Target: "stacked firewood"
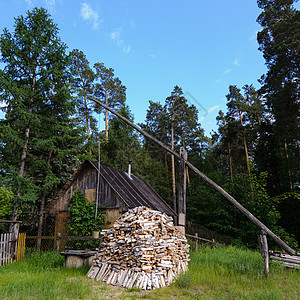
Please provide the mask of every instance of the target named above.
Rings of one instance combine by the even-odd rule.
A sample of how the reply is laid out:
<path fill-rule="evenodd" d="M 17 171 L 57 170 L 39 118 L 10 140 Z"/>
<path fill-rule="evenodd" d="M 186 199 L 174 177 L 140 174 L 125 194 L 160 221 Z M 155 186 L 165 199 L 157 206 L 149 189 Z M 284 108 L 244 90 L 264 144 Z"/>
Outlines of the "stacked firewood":
<path fill-rule="evenodd" d="M 103 281 L 109 284 L 130 288 L 135 287 L 143 289 L 154 289 L 167 286 L 172 282 L 176 275 L 187 270 L 189 258 L 188 257 L 189 246 L 185 237 L 173 224 L 172 218 L 163 213 L 144 207 L 135 207 L 137 208 L 131 209 L 120 217 L 111 228 L 102 231 L 103 237 L 101 247 L 91 268 L 88 273 L 88 277 Z"/>

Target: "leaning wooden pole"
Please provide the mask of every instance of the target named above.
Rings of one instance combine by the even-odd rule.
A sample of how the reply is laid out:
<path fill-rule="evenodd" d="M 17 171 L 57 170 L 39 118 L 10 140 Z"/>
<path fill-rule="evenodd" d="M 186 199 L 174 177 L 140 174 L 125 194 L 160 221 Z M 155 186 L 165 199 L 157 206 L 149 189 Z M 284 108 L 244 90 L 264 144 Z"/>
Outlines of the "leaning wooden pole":
<path fill-rule="evenodd" d="M 236 200 L 224 190 L 217 184 L 204 174 L 200 171 L 193 165 L 190 162 L 186 161 L 186 165 L 192 170 L 221 194 L 235 206 L 239 210 L 245 215 L 256 225 L 261 229 L 265 231 L 277 244 L 285 250 L 291 255 L 294 255 L 296 252 L 277 236 L 251 213 Z M 140 128 L 124 117 L 98 100 L 91 96 L 90 99 L 112 113 L 129 125 L 148 138 L 154 142 L 179 159 L 180 159 L 180 155 L 175 151 L 168 147 L 157 139 L 152 136 L 148 133 L 144 131 Z"/>

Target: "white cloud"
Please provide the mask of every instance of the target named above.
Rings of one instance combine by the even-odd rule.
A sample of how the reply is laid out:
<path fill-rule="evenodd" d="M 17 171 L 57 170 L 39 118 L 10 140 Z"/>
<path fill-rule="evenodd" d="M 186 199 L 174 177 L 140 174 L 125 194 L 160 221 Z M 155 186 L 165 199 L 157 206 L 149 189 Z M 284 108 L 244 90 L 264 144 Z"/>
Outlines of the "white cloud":
<path fill-rule="evenodd" d="M 229 68 L 227 68 L 223 73 L 223 75 L 229 74 L 232 70 Z"/>
<path fill-rule="evenodd" d="M 235 66 L 240 66 L 240 58 L 236 58 L 233 63 Z"/>
<path fill-rule="evenodd" d="M 124 46 L 122 49 L 125 54 L 128 54 L 131 50 L 131 45 L 127 45 L 129 46 Z"/>
<path fill-rule="evenodd" d="M 122 51 L 126 54 L 130 53 L 131 51 L 131 46 L 130 44 L 126 44 L 122 38 L 121 39 L 122 28 L 120 27 L 116 29 L 112 32 L 110 36 L 111 36 L 112 41 L 114 42 L 116 46 L 122 48 Z"/>
<path fill-rule="evenodd" d="M 83 19 L 88 21 L 92 23 L 93 25 L 93 29 L 97 29 L 98 28 L 100 23 L 104 21 L 99 19 L 98 13 L 91 8 L 87 3 L 82 3 L 81 6 L 81 16 Z"/>
<path fill-rule="evenodd" d="M 130 21 L 130 25 L 131 29 L 135 29 L 136 26 L 134 21 L 132 18 Z"/>
<path fill-rule="evenodd" d="M 53 14 L 55 9 L 56 0 L 44 0 L 44 2 L 45 6 L 50 13 Z"/>
<path fill-rule="evenodd" d="M 231 72 L 232 72 L 232 69 L 228 68 L 226 69 L 225 69 L 219 77 L 219 78 L 215 80 L 215 83 L 220 83 L 224 81 L 224 77 Z"/>
<path fill-rule="evenodd" d="M 115 43 L 118 47 L 122 45 L 124 42 L 121 38 L 121 34 L 122 30 L 121 28 L 117 28 L 116 30 L 111 33 L 111 38 Z"/>
<path fill-rule="evenodd" d="M 55 10 L 56 0 L 43 0 L 43 5 L 47 10 L 50 14 L 54 14 Z M 25 0 L 25 1 L 27 4 L 28 9 L 32 10 L 31 9 L 37 6 L 40 6 L 39 0 Z"/>
<path fill-rule="evenodd" d="M 216 105 L 208 109 L 208 113 L 212 112 L 220 107 L 218 106 L 220 105 Z"/>
<path fill-rule="evenodd" d="M 25 1 L 30 9 L 31 8 L 33 7 L 33 1 L 31 0 L 25 0 Z"/>

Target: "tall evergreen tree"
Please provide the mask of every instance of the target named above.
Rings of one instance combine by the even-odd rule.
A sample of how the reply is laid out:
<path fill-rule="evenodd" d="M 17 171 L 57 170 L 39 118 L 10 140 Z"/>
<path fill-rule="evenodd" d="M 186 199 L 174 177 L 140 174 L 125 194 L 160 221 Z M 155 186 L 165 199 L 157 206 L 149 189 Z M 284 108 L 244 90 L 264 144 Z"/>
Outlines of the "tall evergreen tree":
<path fill-rule="evenodd" d="M 264 126 L 265 130 L 270 130 L 269 135 L 272 140 L 273 147 L 273 153 L 269 153 L 273 167 L 269 171 L 278 181 L 274 183 L 276 187 L 273 193 L 280 193 L 294 190 L 295 188 L 299 187 L 300 163 L 299 159 L 300 155 L 299 149 L 300 133 L 299 129 L 300 121 L 299 83 L 300 73 L 300 33 L 299 29 L 300 25 L 300 12 L 292 5 L 296 2 L 292 0 L 276 0 L 272 1 L 262 0 L 258 0 L 258 6 L 263 10 L 258 19 L 258 23 L 262 26 L 262 30 L 258 33 L 258 37 L 259 48 L 262 52 L 265 59 L 268 70 L 266 74 L 261 78 L 262 90 L 268 106 L 272 115 L 272 121 L 269 122 L 270 126 Z M 260 160 L 260 167 L 263 171 L 265 167 Z"/>
<path fill-rule="evenodd" d="M 197 157 L 197 159 L 201 158 L 201 151 L 205 142 L 204 133 L 198 121 L 198 111 L 194 105 L 188 105 L 186 98 L 183 95 L 182 89 L 176 85 L 170 95 L 166 100 L 164 105 L 151 101 L 148 110 L 147 110 L 146 123 L 141 125 L 142 128 L 173 149 L 179 151 L 180 146 L 184 146 L 187 150 L 189 155 Z M 166 175 L 168 181 L 168 161 L 166 153 L 161 151 L 158 147 L 151 142 L 146 140 L 145 145 L 151 156 L 165 165 Z M 172 192 L 174 209 L 177 210 L 176 189 L 176 180 L 175 159 L 171 155 Z"/>
<path fill-rule="evenodd" d="M 13 190 L 15 194 L 13 214 L 12 219 L 16 220 L 19 208 L 23 205 L 25 200 L 31 200 L 33 204 L 39 204 L 42 212 L 45 203 L 34 203 L 38 199 L 42 199 L 45 191 L 47 196 L 54 192 L 53 188 L 60 183 L 61 177 L 57 169 L 58 161 L 66 163 L 67 154 L 71 154 L 73 146 L 81 143 L 75 123 L 71 119 L 76 103 L 71 99 L 68 84 L 69 80 L 68 67 L 69 61 L 66 52 L 66 45 L 59 39 L 57 26 L 53 22 L 45 9 L 35 9 L 27 13 L 25 17 L 21 16 L 15 19 L 15 32 L 11 33 L 5 28 L 0 40 L 1 60 L 5 66 L 0 72 L 0 100 L 6 103 L 5 113 L 5 119 L 0 122 L 2 136 L 0 169 L 4 176 L 10 177 Z M 30 191 L 28 186 L 33 187 Z M 18 169 L 18 174 L 14 171 Z"/>
<path fill-rule="evenodd" d="M 83 52 L 75 48 L 70 54 L 71 62 L 71 70 L 72 78 L 71 82 L 75 95 L 78 99 L 79 106 L 78 113 L 80 119 L 84 121 L 86 128 L 86 132 L 89 139 L 91 135 L 91 131 L 96 131 L 96 121 L 92 113 L 93 113 L 92 105 L 87 97 L 93 94 L 95 74 L 89 65 L 89 62 Z"/>
<path fill-rule="evenodd" d="M 230 86 L 229 89 L 229 94 L 226 95 L 228 101 L 227 103 L 228 111 L 227 116 L 231 123 L 239 123 L 240 127 L 240 134 L 241 132 L 244 147 L 245 155 L 245 160 L 249 177 L 250 177 L 250 171 L 249 154 L 248 149 L 245 129 L 244 125 L 244 121 L 247 116 L 247 104 L 244 97 L 243 96 L 240 91 L 236 86 Z"/>
<path fill-rule="evenodd" d="M 99 82 L 96 86 L 95 95 L 103 99 L 105 104 L 110 107 L 115 109 L 119 109 L 124 107 L 126 99 L 126 87 L 122 83 L 120 79 L 114 75 L 114 70 L 111 68 L 106 68 L 103 63 L 95 63 L 94 67 L 96 71 L 96 77 Z M 105 111 L 105 126 L 106 142 L 108 142 L 108 111 Z"/>

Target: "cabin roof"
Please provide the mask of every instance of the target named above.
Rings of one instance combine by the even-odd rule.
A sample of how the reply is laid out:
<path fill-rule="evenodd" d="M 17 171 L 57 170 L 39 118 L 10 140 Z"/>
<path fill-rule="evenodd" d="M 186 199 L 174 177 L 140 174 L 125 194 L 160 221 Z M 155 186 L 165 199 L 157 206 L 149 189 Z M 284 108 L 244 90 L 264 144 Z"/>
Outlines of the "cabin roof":
<path fill-rule="evenodd" d="M 100 174 L 111 187 L 122 199 L 129 208 L 133 208 L 137 206 L 144 206 L 164 212 L 169 215 L 177 215 L 171 208 L 150 186 L 146 181 L 131 174 L 131 178 L 129 178 L 128 174 L 122 171 L 119 171 L 111 167 L 100 165 Z M 94 167 L 98 171 L 98 162 L 89 161 Z"/>
<path fill-rule="evenodd" d="M 131 174 L 131 177 L 129 178 L 128 174 L 122 171 L 117 170 L 111 167 L 100 164 L 100 175 L 108 184 L 118 195 L 130 209 L 139 206 L 145 206 L 165 213 L 171 216 L 175 216 L 177 215 L 171 207 L 154 191 L 146 181 Z M 79 167 L 53 200 L 54 201 L 69 188 L 72 184 L 74 180 L 84 169 L 87 165 L 91 165 L 98 173 L 98 163 L 90 160 L 85 160 Z"/>

